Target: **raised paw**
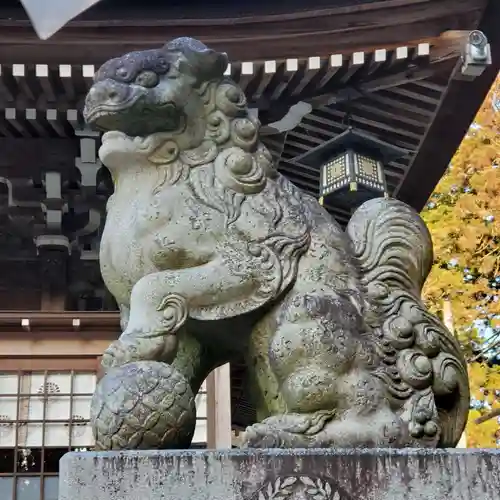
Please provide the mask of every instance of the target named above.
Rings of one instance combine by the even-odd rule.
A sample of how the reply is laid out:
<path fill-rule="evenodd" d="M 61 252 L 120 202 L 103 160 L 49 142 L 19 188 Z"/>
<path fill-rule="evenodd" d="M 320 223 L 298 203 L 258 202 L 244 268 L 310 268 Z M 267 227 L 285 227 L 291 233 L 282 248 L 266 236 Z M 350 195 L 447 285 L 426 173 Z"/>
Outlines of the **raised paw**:
<path fill-rule="evenodd" d="M 137 361 L 161 361 L 168 362 L 172 360 L 175 356 L 177 344 L 177 340 L 174 335 L 170 335 L 159 337 L 141 337 L 123 334 L 119 339 L 115 341 L 104 351 L 101 363 L 105 370 L 116 367 L 122 366 L 125 364 Z"/>

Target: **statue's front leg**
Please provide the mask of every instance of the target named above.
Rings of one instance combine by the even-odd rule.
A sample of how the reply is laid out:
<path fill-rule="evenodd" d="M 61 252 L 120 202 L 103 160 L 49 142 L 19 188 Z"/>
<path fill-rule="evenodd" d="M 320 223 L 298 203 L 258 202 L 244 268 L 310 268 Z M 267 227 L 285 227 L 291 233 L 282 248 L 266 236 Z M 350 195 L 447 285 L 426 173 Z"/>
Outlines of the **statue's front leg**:
<path fill-rule="evenodd" d="M 106 369 L 139 360 L 154 360 L 170 363 L 174 359 L 177 349 L 176 333 L 183 327 L 190 311 L 199 307 L 208 307 L 224 300 L 232 294 L 239 294 L 238 289 L 245 288 L 245 282 L 241 276 L 235 276 L 219 261 L 213 261 L 205 265 L 186 269 L 162 271 L 147 275 L 137 282 L 131 292 L 130 311 L 126 327 L 119 339 L 111 344 L 104 354 L 102 363 Z"/>
<path fill-rule="evenodd" d="M 202 381 L 217 364 L 217 360 L 206 356 L 197 340 L 183 327 L 190 311 L 196 312 L 197 308 L 218 304 L 233 293 L 239 294 L 238 287 L 246 281 L 239 277 L 234 277 L 217 261 L 202 266 L 183 270 L 158 272 L 146 276 L 136 283 L 131 294 L 129 318 L 123 333 L 105 352 L 102 363 L 106 373 L 100 381 L 92 401 L 91 418 L 97 449 L 125 449 L 186 448 L 190 444 L 196 424 L 195 395 Z"/>

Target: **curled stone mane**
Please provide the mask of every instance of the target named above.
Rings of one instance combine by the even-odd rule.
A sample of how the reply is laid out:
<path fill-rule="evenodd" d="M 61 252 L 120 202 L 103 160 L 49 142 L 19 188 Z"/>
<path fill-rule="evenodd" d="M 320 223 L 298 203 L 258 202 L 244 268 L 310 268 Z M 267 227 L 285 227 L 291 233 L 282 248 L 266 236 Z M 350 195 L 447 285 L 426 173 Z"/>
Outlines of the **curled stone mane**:
<path fill-rule="evenodd" d="M 227 78 L 215 83 L 208 83 L 202 90 L 202 97 L 206 105 L 206 127 L 204 140 L 197 150 L 186 151 L 185 157 L 198 158 L 200 149 L 206 157 L 204 163 L 211 163 L 210 168 L 193 170 L 190 177 L 191 185 L 196 196 L 199 200 L 226 214 L 228 225 L 239 217 L 241 205 L 248 195 L 258 194 L 265 189 L 269 179 L 276 178 L 277 173 L 272 162 L 272 157 L 267 149 L 259 140 L 259 121 L 249 115 L 244 94 L 236 84 Z"/>
<path fill-rule="evenodd" d="M 285 181 L 287 190 L 295 197 L 302 197 L 301 193 L 279 176 L 273 162 L 270 152 L 259 140 L 260 121 L 249 114 L 245 93 L 231 80 L 219 74 L 217 79 L 202 83 L 195 91 L 203 101 L 204 137 L 197 146 L 181 151 L 178 141 L 169 135 L 159 142 L 153 152 L 149 157 L 150 161 L 168 170 L 169 185 L 182 178 L 188 180 L 197 199 L 201 202 L 225 214 L 228 226 L 239 217 L 241 205 L 248 195 L 255 195 L 266 190 L 266 202 L 272 204 L 275 197 L 276 209 L 281 214 L 275 222 L 282 218 L 282 212 L 279 208 L 279 195 L 274 186 L 276 182 L 280 187 Z M 250 198 L 250 204 L 261 210 L 261 204 L 252 203 Z"/>
<path fill-rule="evenodd" d="M 194 197 L 199 203 L 225 215 L 226 228 L 237 224 L 245 204 L 246 217 L 264 219 L 269 226 L 269 231 L 266 237 L 248 243 L 247 254 L 257 261 L 271 263 L 269 269 L 269 280 L 272 284 L 264 295 L 279 294 L 294 281 L 300 257 L 306 253 L 311 241 L 309 219 L 304 213 L 305 204 L 302 193 L 277 172 L 269 151 L 259 140 L 259 121 L 250 115 L 245 94 L 234 82 L 220 74 L 217 78 L 203 83 L 193 89 L 203 104 L 202 120 L 205 128 L 203 136 L 195 147 L 182 150 L 179 142 L 171 136 L 165 138 L 149 157 L 150 161 L 156 164 L 163 173 L 155 189 L 157 193 L 163 185 L 183 181 L 187 183 Z M 259 265 L 259 274 L 265 275 L 266 271 Z M 189 126 L 184 133 L 189 133 Z"/>

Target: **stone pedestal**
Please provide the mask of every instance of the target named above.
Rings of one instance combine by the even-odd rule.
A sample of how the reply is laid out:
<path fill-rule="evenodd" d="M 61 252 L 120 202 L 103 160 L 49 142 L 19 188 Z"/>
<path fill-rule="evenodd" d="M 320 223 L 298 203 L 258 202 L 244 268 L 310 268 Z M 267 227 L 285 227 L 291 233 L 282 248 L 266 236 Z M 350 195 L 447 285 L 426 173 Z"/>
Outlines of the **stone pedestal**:
<path fill-rule="evenodd" d="M 71 453 L 62 458 L 60 471 L 60 500 L 310 500 L 497 500 L 500 496 L 500 453 L 493 450 L 372 450 L 259 450 L 219 452 L 211 451 L 167 451 L 104 453 Z"/>

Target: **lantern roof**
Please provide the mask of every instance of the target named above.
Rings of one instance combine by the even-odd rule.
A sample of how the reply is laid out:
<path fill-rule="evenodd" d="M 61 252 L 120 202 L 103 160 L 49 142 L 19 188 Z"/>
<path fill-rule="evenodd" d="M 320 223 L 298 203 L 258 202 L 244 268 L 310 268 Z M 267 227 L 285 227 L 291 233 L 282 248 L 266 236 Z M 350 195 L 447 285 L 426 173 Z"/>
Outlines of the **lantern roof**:
<path fill-rule="evenodd" d="M 369 134 L 349 126 L 346 130 L 335 137 L 312 149 L 300 156 L 295 158 L 296 162 L 307 166 L 316 167 L 328 161 L 343 151 L 351 149 L 364 154 L 369 155 L 384 163 L 392 161 L 407 155 L 409 151 L 381 140 Z"/>

